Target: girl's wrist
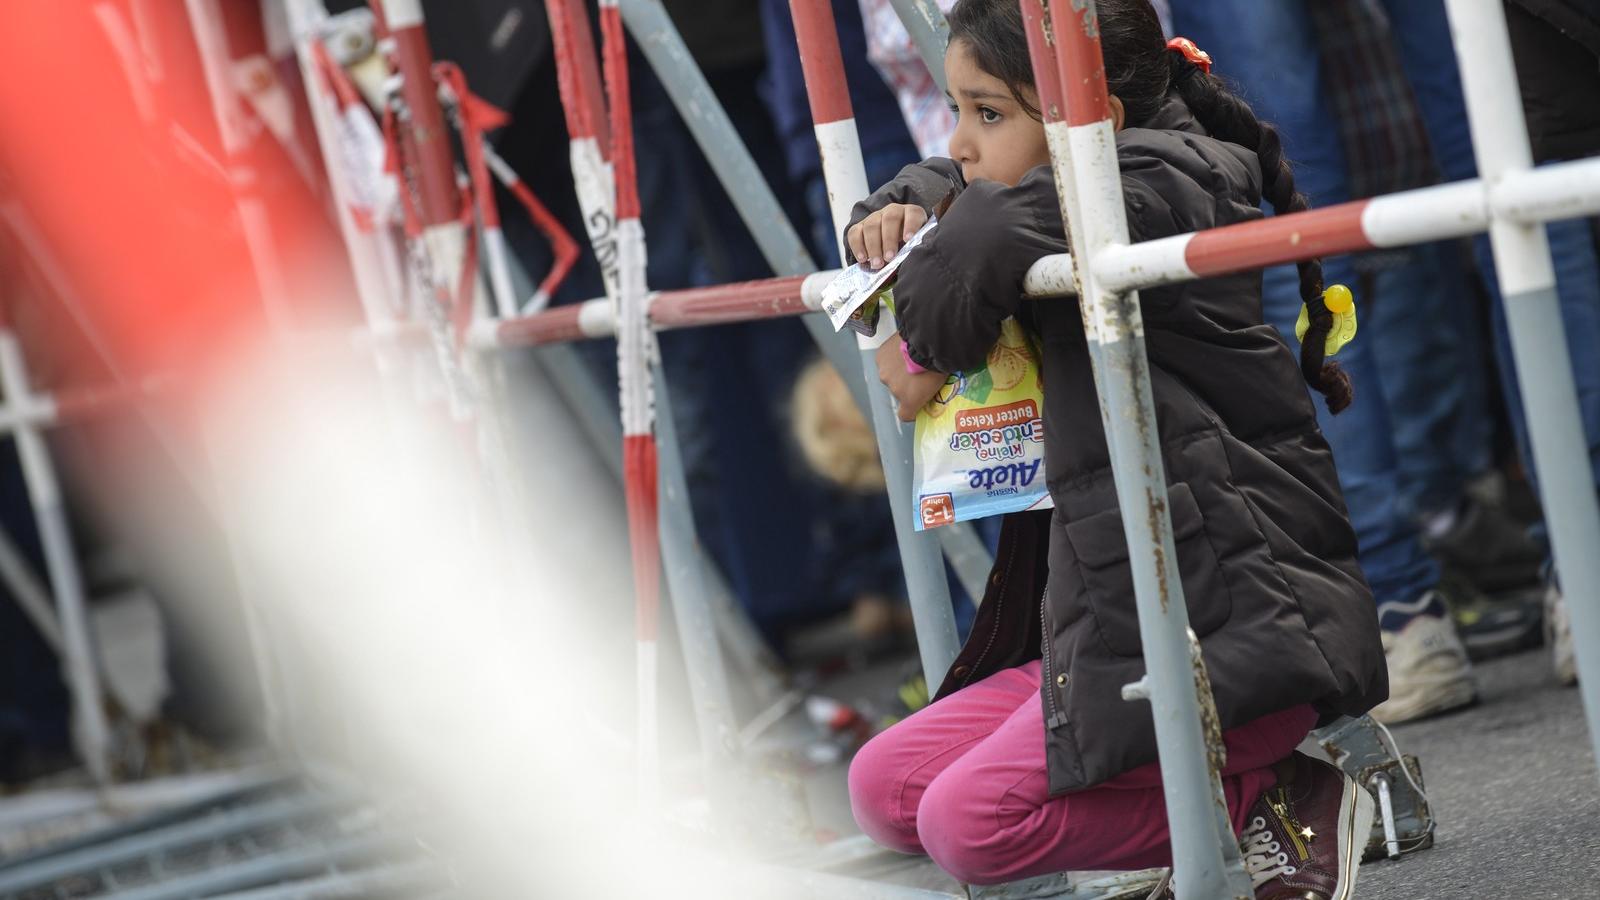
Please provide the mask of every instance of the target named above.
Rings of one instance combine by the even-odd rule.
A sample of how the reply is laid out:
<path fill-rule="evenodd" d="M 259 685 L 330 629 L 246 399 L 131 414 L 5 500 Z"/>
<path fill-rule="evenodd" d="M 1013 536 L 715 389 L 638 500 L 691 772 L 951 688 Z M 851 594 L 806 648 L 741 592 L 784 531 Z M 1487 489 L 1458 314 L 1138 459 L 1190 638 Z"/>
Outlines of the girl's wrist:
<path fill-rule="evenodd" d="M 900 351 L 907 373 L 913 375 L 920 374 L 930 370 L 914 361 L 910 355 L 907 343 L 902 339 L 900 342 Z"/>

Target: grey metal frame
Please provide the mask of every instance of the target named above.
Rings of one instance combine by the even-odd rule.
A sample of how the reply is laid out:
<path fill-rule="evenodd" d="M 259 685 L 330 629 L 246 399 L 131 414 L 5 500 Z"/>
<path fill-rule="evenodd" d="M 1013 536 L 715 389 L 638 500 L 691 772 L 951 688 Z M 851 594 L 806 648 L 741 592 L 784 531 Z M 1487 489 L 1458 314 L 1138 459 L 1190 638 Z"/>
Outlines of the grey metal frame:
<path fill-rule="evenodd" d="M 943 12 L 933 0 L 890 0 L 891 5 L 910 36 L 933 79 L 941 91 L 948 91 L 943 66 L 944 55 L 949 39 L 949 28 Z"/>
<path fill-rule="evenodd" d="M 145 887 L 116 893 L 123 900 L 186 900 L 197 897 L 209 897 L 288 879 L 326 873 L 333 867 L 405 852 L 414 848 L 398 837 L 380 834 L 359 834 L 338 837 L 315 846 L 305 846 L 277 852 Z"/>
<path fill-rule="evenodd" d="M 64 640 L 47 587 L 7 532 L 0 527 L 0 578 L 48 645 L 58 654 L 64 653 Z"/>
<path fill-rule="evenodd" d="M 229 811 L 191 818 L 88 846 L 76 851 L 50 855 L 31 863 L 0 870 L 0 896 L 11 896 L 31 890 L 41 889 L 56 881 L 78 874 L 112 868 L 175 847 L 210 840 L 221 840 L 231 835 L 268 828 L 284 823 L 328 814 L 346 805 L 341 801 L 304 795 L 275 798 Z"/>
<path fill-rule="evenodd" d="M 1584 707 L 1593 748 L 1600 756 L 1600 505 L 1579 410 L 1573 371 L 1556 291 L 1553 265 L 1543 223 L 1515 221 L 1491 209 L 1490 237 L 1527 420 L 1545 517 L 1565 592 Z M 1491 186 L 1505 176 L 1532 168 L 1532 154 L 1503 9 L 1497 0 L 1446 0 L 1480 175 Z"/>
<path fill-rule="evenodd" d="M 671 610 L 674 616 L 688 676 L 691 698 L 701 741 L 701 761 L 714 809 L 729 809 L 732 769 L 730 765 L 740 751 L 726 669 L 721 655 L 706 576 L 709 565 L 697 540 L 689 493 L 666 379 L 658 359 L 651 367 L 658 412 L 656 419 L 660 540 Z"/>
<path fill-rule="evenodd" d="M 446 868 L 435 862 L 423 860 L 385 865 L 353 872 L 338 872 L 266 887 L 218 895 L 216 900 L 312 900 L 325 897 L 334 898 L 407 896 L 415 897 L 423 889 L 440 887 L 449 881 Z M 444 896 L 456 896 L 453 892 L 446 891 Z"/>

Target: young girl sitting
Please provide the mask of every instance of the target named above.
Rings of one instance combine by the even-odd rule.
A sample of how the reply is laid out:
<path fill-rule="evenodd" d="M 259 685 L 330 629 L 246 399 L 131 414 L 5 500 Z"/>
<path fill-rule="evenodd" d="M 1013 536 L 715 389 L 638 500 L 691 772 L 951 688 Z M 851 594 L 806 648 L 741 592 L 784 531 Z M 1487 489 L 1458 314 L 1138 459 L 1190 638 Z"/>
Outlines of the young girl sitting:
<path fill-rule="evenodd" d="M 1121 687 L 1145 675 L 1128 556 L 1080 311 L 1070 299 L 1023 303 L 1021 284 L 1032 262 L 1067 248 L 1017 0 L 961 0 L 951 13 L 946 73 L 957 121 L 947 158 L 913 165 L 858 206 L 845 239 L 855 260 L 887 260 L 953 188 L 959 192 L 936 228 L 902 266 L 895 291 L 901 331 L 879 354 L 880 373 L 908 419 L 931 398 L 948 373 L 982 364 L 1006 316 L 1017 316 L 1042 344 L 1048 482 L 1056 510 L 1007 517 L 994 572 L 973 631 L 930 705 L 868 742 L 852 763 L 848 785 L 857 822 L 876 841 L 904 852 L 924 852 L 964 882 L 993 883 L 1069 869 L 1125 869 L 1169 864 L 1170 848 L 1150 710 L 1122 700 Z M 1140 295 L 1178 562 L 1192 629 L 1200 637 L 1227 743 L 1224 789 L 1259 899 L 1350 898 L 1373 812 L 1371 796 L 1337 768 L 1293 751 L 1320 720 L 1365 712 L 1387 695 L 1385 667 L 1371 595 L 1356 562 L 1356 543 L 1302 374 L 1337 412 L 1352 399 L 1345 374 L 1321 358 L 1330 317 L 1322 301 L 1320 264 L 1308 261 L 1299 268 L 1312 322 L 1298 360 L 1262 316 L 1259 271 L 1149 289 Z M 1099 22 L 1130 232 L 1139 241 L 1256 219 L 1263 196 L 1281 213 L 1305 208 L 1274 131 L 1180 49 L 1169 49 L 1149 0 L 1098 0 Z"/>

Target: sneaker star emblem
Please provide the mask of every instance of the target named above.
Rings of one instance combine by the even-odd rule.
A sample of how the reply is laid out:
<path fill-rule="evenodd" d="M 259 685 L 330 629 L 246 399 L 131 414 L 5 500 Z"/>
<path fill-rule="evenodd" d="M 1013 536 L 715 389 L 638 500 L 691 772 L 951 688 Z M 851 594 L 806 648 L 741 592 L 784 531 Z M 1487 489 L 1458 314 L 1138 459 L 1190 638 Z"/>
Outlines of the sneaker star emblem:
<path fill-rule="evenodd" d="M 1303 827 L 1299 833 L 1308 843 L 1315 839 L 1315 832 L 1309 827 Z"/>

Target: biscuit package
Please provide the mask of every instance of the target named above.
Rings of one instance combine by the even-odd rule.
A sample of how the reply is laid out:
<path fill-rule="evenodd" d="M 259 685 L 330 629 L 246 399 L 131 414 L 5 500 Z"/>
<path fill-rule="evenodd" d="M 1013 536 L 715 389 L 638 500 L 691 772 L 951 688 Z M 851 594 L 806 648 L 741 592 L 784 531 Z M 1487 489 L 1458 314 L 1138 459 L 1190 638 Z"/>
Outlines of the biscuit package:
<path fill-rule="evenodd" d="M 1053 506 L 1046 485 L 1044 469 L 1043 388 L 1037 347 L 1014 318 L 1004 320 L 999 340 L 991 350 L 983 368 L 951 374 L 936 396 L 919 412 L 915 423 L 913 487 L 915 492 L 917 530 L 1001 514 Z"/>

